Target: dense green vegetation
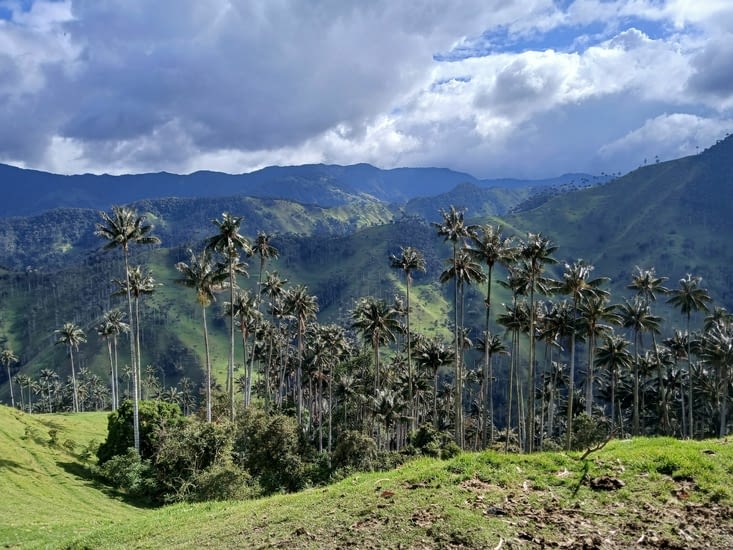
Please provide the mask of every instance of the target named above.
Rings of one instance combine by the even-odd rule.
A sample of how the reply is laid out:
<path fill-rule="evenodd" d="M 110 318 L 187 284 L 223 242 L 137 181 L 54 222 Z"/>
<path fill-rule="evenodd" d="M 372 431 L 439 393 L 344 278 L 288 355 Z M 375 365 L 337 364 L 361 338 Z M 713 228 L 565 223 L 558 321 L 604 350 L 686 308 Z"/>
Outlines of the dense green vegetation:
<path fill-rule="evenodd" d="M 722 438 L 729 434 L 733 352 L 733 316 L 726 310 L 727 290 L 719 297 L 708 288 L 708 276 L 722 290 L 728 271 L 705 264 L 664 205 L 679 205 L 694 188 L 685 235 L 702 235 L 708 225 L 725 234 L 728 221 L 710 218 L 702 203 L 715 202 L 729 158 L 714 148 L 694 158 L 649 167 L 608 184 L 543 198 L 540 208 L 518 211 L 501 224 L 476 205 L 472 211 L 450 205 L 430 220 L 406 216 L 395 222 L 387 205 L 369 199 L 328 209 L 250 198 L 210 203 L 228 208 L 205 220 L 210 211 L 178 198 L 98 213 L 88 232 L 105 251 L 89 252 L 86 214 L 75 210 L 69 240 L 55 232 L 40 258 L 49 268 L 6 269 L 0 275 L 0 356 L 8 404 L 29 414 L 113 410 L 105 443 L 98 450 L 89 444 L 82 455 L 100 460 L 84 474 L 146 504 L 249 498 L 331 483 L 357 470 L 386 470 L 420 455 L 451 457 L 462 449 L 504 451 L 583 450 L 616 437 L 654 435 L 687 439 Z M 459 185 L 455 196 L 479 200 L 479 191 Z M 730 501 L 730 494 L 711 489 L 711 502 Z M 663 247 L 654 248 L 665 227 L 672 227 Z M 466 539 L 470 547 L 489 543 L 488 538 Z M 70 438 L 65 451 L 76 457 L 76 443 Z M 663 274 L 656 265 L 687 272 Z M 592 254 L 574 253 L 590 243 Z M 582 256 L 612 270 L 609 275 Z M 289 231 L 274 235 L 269 224 Z M 54 450 L 60 444 L 56 435 L 49 436 Z M 228 210 L 238 204 L 247 214 Z"/>
<path fill-rule="evenodd" d="M 105 438 L 106 414 L 27 414 L 0 405 L 0 489 L 4 497 L 0 503 L 0 542 L 11 548 L 158 548 L 291 546 L 301 548 L 374 547 L 437 547 L 458 546 L 480 548 L 510 547 L 530 544 L 579 548 L 626 548 L 642 545 L 653 548 L 730 547 L 733 501 L 729 481 L 733 468 L 733 448 L 724 442 L 642 438 L 613 442 L 583 458 L 583 453 L 543 453 L 520 455 L 489 451 L 460 455 L 449 460 L 422 458 L 411 460 L 392 472 L 357 473 L 327 487 L 312 488 L 298 493 L 237 502 L 182 503 L 155 509 L 133 506 L 94 480 L 87 450 L 90 443 Z"/>

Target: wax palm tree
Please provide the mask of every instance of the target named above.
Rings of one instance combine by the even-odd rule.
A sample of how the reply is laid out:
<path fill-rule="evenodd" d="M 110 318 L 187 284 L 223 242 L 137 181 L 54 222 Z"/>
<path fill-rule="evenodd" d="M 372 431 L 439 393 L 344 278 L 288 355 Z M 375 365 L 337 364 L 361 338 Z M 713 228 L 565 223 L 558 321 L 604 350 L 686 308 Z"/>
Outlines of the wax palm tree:
<path fill-rule="evenodd" d="M 439 421 L 437 412 L 438 386 L 438 375 L 441 367 L 451 364 L 454 360 L 455 351 L 448 346 L 441 340 L 437 338 L 427 338 L 420 341 L 416 349 L 416 359 L 417 365 L 430 372 L 433 378 L 433 407 L 432 417 L 435 428 L 439 429 Z"/>
<path fill-rule="evenodd" d="M 632 435 L 638 435 L 640 418 L 639 413 L 640 397 L 639 393 L 640 387 L 640 350 L 642 343 L 642 336 L 643 332 L 649 332 L 653 334 L 659 333 L 661 318 L 651 314 L 650 309 L 644 302 L 642 298 L 637 297 L 632 301 L 626 300 L 617 308 L 622 321 L 623 326 L 632 330 L 634 335 L 633 413 L 632 420 Z"/>
<path fill-rule="evenodd" d="M 448 210 L 441 210 L 442 222 L 432 224 L 437 230 L 438 235 L 443 237 L 446 242 L 450 241 L 452 248 L 452 260 L 454 272 L 458 270 L 456 263 L 458 256 L 459 243 L 463 244 L 473 231 L 473 226 L 467 225 L 464 218 L 464 210 L 457 210 L 452 204 Z M 462 447 L 462 426 L 461 422 L 462 414 L 461 385 L 461 359 L 459 335 L 460 329 L 458 305 L 459 283 L 459 278 L 454 276 L 454 294 L 453 298 L 454 318 L 454 344 L 456 351 L 454 363 L 454 372 L 456 397 L 454 401 L 456 422 L 455 423 L 455 437 L 458 445 Z"/>
<path fill-rule="evenodd" d="M 617 383 L 619 374 L 631 369 L 634 360 L 631 353 L 628 348 L 630 344 L 628 340 L 619 335 L 611 333 L 604 335 L 602 344 L 599 347 L 596 354 L 595 363 L 599 368 L 607 368 L 610 374 L 611 396 L 610 412 L 612 429 L 615 429 L 616 424 L 615 411 L 616 405 Z"/>
<path fill-rule="evenodd" d="M 401 247 L 400 255 L 392 255 L 390 258 L 390 264 L 392 268 L 399 269 L 405 274 L 406 290 L 406 320 L 407 324 L 406 329 L 406 339 L 408 378 L 408 396 L 412 411 L 411 412 L 413 420 L 412 425 L 412 430 L 416 429 L 417 416 L 415 407 L 413 387 L 414 377 L 412 362 L 411 321 L 410 311 L 411 309 L 411 287 L 413 278 L 412 274 L 417 271 L 426 272 L 426 263 L 424 255 L 418 249 L 409 246 L 407 247 Z"/>
<path fill-rule="evenodd" d="M 685 316 L 687 333 L 690 333 L 691 316 L 693 312 L 710 310 L 707 305 L 712 300 L 707 290 L 700 286 L 701 281 L 701 277 L 697 277 L 687 274 L 684 278 L 680 279 L 678 288 L 669 292 L 670 296 L 668 302 L 678 309 Z M 689 437 L 694 437 L 693 387 L 693 379 L 690 359 L 692 354 L 688 348 L 688 403 L 690 404 L 688 412 L 689 417 L 688 421 Z"/>
<path fill-rule="evenodd" d="M 362 334 L 365 341 L 371 344 L 375 371 L 374 380 L 374 396 L 381 385 L 380 347 L 390 342 L 394 342 L 400 329 L 400 325 L 397 311 L 383 300 L 372 297 L 368 297 L 358 300 L 352 312 L 352 328 L 356 329 Z"/>
<path fill-rule="evenodd" d="M 590 275 L 595 267 L 580 259 L 571 264 L 566 263 L 562 279 L 556 290 L 571 297 L 574 327 L 576 327 L 571 333 L 570 348 L 569 380 L 567 410 L 566 437 L 566 449 L 570 450 L 572 442 L 572 425 L 574 408 L 573 403 L 575 388 L 575 366 L 577 325 L 579 306 L 584 298 L 590 296 L 603 296 L 609 294 L 599 288 L 609 279 L 604 277 L 591 279 Z"/>
<path fill-rule="evenodd" d="M 130 246 L 134 244 L 159 244 L 161 239 L 151 234 L 153 226 L 146 223 L 146 217 L 138 216 L 135 211 L 126 207 L 116 206 L 112 208 L 112 215 L 101 212 L 102 223 L 97 223 L 95 233 L 99 237 L 108 241 L 103 249 L 108 250 L 118 248 L 122 250 L 125 268 L 125 276 L 129 277 L 130 273 L 129 260 Z M 134 447 L 139 453 L 140 447 L 139 416 L 139 391 L 137 379 L 135 378 L 133 392 L 133 423 Z M 137 356 L 133 337 L 133 331 L 130 330 L 130 346 L 131 366 L 136 373 L 139 366 L 135 363 Z M 131 293 L 127 292 L 127 298 L 129 319 L 133 321 L 133 309 Z M 129 291 L 131 286 L 126 285 Z"/>
<path fill-rule="evenodd" d="M 513 238 L 502 236 L 502 227 L 485 224 L 476 228 L 469 237 L 468 251 L 476 261 L 485 265 L 487 269 L 486 279 L 487 283 L 485 306 L 485 318 L 484 335 L 490 335 L 491 308 L 493 270 L 497 263 L 509 264 L 513 259 L 515 252 L 512 244 Z M 490 442 L 494 439 L 493 431 L 494 427 L 493 418 L 493 377 L 491 365 L 491 346 L 484 346 L 482 349 L 484 353 L 483 380 L 489 382 L 488 398 L 491 422 L 491 433 Z M 482 442 L 486 446 L 487 436 L 487 422 L 484 418 L 482 437 Z M 482 393 L 481 399 L 486 401 L 486 396 Z M 491 341 L 490 336 L 486 340 Z"/>
<path fill-rule="evenodd" d="M 458 290 L 458 299 L 457 304 L 458 310 L 459 334 L 457 353 L 459 357 L 457 361 L 458 368 L 454 385 L 456 393 L 455 399 L 456 409 L 455 413 L 459 446 L 463 446 L 463 369 L 465 343 L 462 338 L 464 334 L 465 304 L 465 287 L 473 283 L 483 282 L 485 277 L 481 268 L 465 248 L 460 250 L 455 258 L 447 262 L 448 266 L 440 275 L 440 282 L 445 283 L 455 279 Z"/>
<path fill-rule="evenodd" d="M 136 385 L 138 393 L 137 399 L 140 399 L 140 382 L 142 378 L 141 361 L 141 348 L 140 303 L 143 296 L 152 294 L 157 287 L 162 285 L 156 282 L 150 271 L 145 271 L 143 267 L 138 265 L 131 268 L 129 272 L 126 280 L 112 280 L 118 287 L 116 294 L 121 295 L 129 294 L 132 297 L 134 305 L 134 335 L 136 354 L 135 367 L 133 370 L 133 393 Z"/>
<path fill-rule="evenodd" d="M 21 410 L 31 412 L 32 408 L 30 391 L 32 379 L 28 376 L 21 373 L 17 373 L 14 377 L 15 382 L 19 385 L 20 390 L 21 404 Z M 27 388 L 29 401 L 27 409 L 26 409 L 24 397 L 24 387 Z"/>
<path fill-rule="evenodd" d="M 722 439 L 727 436 L 727 421 L 728 403 L 730 399 L 730 393 L 729 389 L 731 384 L 730 367 L 733 362 L 733 325 L 725 322 L 716 322 L 711 328 L 704 333 L 701 344 L 701 358 L 715 368 L 717 372 L 715 383 L 715 397 L 718 407 L 719 426 L 718 435 Z"/>
<path fill-rule="evenodd" d="M 547 295 L 549 287 L 543 273 L 547 266 L 558 262 L 552 255 L 557 249 L 550 239 L 539 233 L 528 233 L 526 241 L 520 245 L 519 256 L 521 260 L 520 268 L 524 271 L 528 286 L 530 319 L 529 317 L 529 363 L 526 420 L 526 450 L 531 453 L 534 447 L 535 431 L 535 403 L 536 369 L 535 353 L 536 349 L 535 328 L 536 321 L 535 294 L 539 292 Z"/>
<path fill-rule="evenodd" d="M 301 284 L 287 291 L 284 297 L 284 312 L 294 318 L 297 324 L 298 354 L 298 364 L 296 372 L 296 389 L 297 393 L 296 404 L 296 412 L 298 425 L 302 427 L 303 391 L 302 377 L 304 353 L 304 338 L 306 327 L 308 321 L 315 318 L 318 311 L 317 297 L 309 294 L 307 288 Z"/>
<path fill-rule="evenodd" d="M 483 354 L 486 359 L 483 365 L 482 375 L 480 381 L 480 406 L 482 413 L 482 428 L 481 437 L 482 445 L 485 447 L 494 441 L 494 428 L 495 424 L 494 403 L 494 376 L 492 358 L 497 355 L 508 355 L 508 350 L 502 338 L 497 334 L 493 334 L 489 332 L 486 332 L 478 339 L 477 348 Z"/>
<path fill-rule="evenodd" d="M 278 258 L 279 252 L 277 248 L 271 244 L 273 235 L 260 231 L 248 250 L 248 256 L 252 257 L 256 256 L 259 257 L 259 266 L 256 297 L 256 311 L 261 314 L 262 282 L 266 261 Z M 248 376 L 250 391 L 251 394 L 251 385 L 253 365 L 256 354 L 253 353 L 250 358 L 250 364 L 248 370 Z M 261 315 L 255 317 L 255 322 L 252 333 L 256 336 L 259 332 L 259 325 L 261 321 Z"/>
<path fill-rule="evenodd" d="M 112 405 L 113 410 L 116 410 L 119 405 L 119 399 L 120 395 L 119 388 L 118 358 L 117 347 L 118 338 L 120 334 L 128 333 L 130 329 L 129 325 L 125 320 L 125 313 L 117 309 L 108 311 L 103 314 L 101 323 L 97 327 L 97 333 L 107 343 L 110 366 Z"/>
<path fill-rule="evenodd" d="M 630 283 L 627 288 L 635 291 L 635 295 L 643 304 L 651 309 L 651 304 L 657 301 L 657 295 L 664 295 L 669 293 L 669 289 L 663 285 L 669 278 L 657 276 L 654 268 L 644 269 L 636 266 Z M 666 433 L 669 431 L 669 418 L 665 416 L 668 409 L 666 402 L 660 400 L 660 410 L 661 414 L 660 421 L 662 427 L 662 431 Z M 663 400 L 666 396 L 661 369 L 658 373 L 659 395 Z M 656 355 L 658 349 L 656 341 L 656 334 L 652 331 L 652 346 Z M 661 359 L 657 356 L 657 364 L 661 366 Z"/>
<path fill-rule="evenodd" d="M 184 262 L 177 262 L 176 269 L 183 275 L 175 282 L 195 290 L 197 303 L 201 306 L 205 349 L 206 371 L 206 419 L 209 424 L 212 420 L 211 373 L 211 362 L 206 310 L 215 300 L 214 290 L 219 288 L 228 276 L 221 266 L 212 262 L 209 252 L 206 248 L 198 256 L 188 249 L 190 260 L 188 264 Z"/>
<path fill-rule="evenodd" d="M 223 254 L 226 260 L 228 275 L 230 296 L 229 303 L 234 303 L 234 292 L 236 284 L 236 274 L 240 273 L 246 276 L 246 264 L 239 261 L 239 253 L 243 251 L 249 254 L 250 246 L 246 238 L 239 233 L 242 219 L 225 212 L 220 220 L 216 219 L 211 221 L 218 227 L 218 233 L 206 240 L 206 248 Z M 230 418 L 234 419 L 235 414 L 234 395 L 234 319 L 233 316 L 230 320 L 230 341 L 227 376 L 227 385 L 230 409 Z"/>
<path fill-rule="evenodd" d="M 70 359 L 72 384 L 73 412 L 79 412 L 79 399 L 76 375 L 74 361 L 74 351 L 78 351 L 79 345 L 86 342 L 86 336 L 83 330 L 77 325 L 67 321 L 62 328 L 55 331 L 57 338 L 56 343 L 66 345 Z"/>
<path fill-rule="evenodd" d="M 226 303 L 225 308 L 227 315 L 232 316 L 236 319 L 236 324 L 240 330 L 242 340 L 243 358 L 243 365 L 246 370 L 244 381 L 244 403 L 245 407 L 249 407 L 251 403 L 251 394 L 253 375 L 253 358 L 255 354 L 255 342 L 253 342 L 251 356 L 249 361 L 247 355 L 247 341 L 251 333 L 256 341 L 261 316 L 258 310 L 258 297 L 246 290 L 239 290 L 235 293 L 234 304 Z"/>
<path fill-rule="evenodd" d="M 10 368 L 12 364 L 13 365 L 18 362 L 18 359 L 10 348 L 4 348 L 0 354 L 0 363 L 5 366 L 7 370 L 8 382 L 10 390 L 11 400 L 11 406 L 15 408 L 14 394 L 13 389 L 13 385 Z"/>
<path fill-rule="evenodd" d="M 584 331 L 588 338 L 588 367 L 585 385 L 586 414 L 591 416 L 594 397 L 594 386 L 595 374 L 594 370 L 596 345 L 597 339 L 610 331 L 614 325 L 620 325 L 621 320 L 616 311 L 616 306 L 609 303 L 608 293 L 596 293 L 584 296 L 579 305 L 580 321 Z"/>

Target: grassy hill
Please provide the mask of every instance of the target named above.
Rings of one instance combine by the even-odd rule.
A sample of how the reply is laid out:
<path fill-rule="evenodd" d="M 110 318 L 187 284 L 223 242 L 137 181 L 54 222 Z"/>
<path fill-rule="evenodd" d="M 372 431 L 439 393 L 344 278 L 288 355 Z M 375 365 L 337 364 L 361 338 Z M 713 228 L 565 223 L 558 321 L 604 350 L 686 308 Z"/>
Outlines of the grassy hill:
<path fill-rule="evenodd" d="M 105 526 L 131 520 L 144 512 L 128 504 L 91 479 L 81 456 L 92 440 L 101 441 L 106 437 L 107 414 L 103 413 L 87 413 L 80 415 L 28 415 L 0 405 L 0 518 L 0 546 L 7 548 L 29 548 L 58 547 L 62 540 Z"/>
<path fill-rule="evenodd" d="M 733 542 L 733 494 L 729 482 L 733 469 L 733 448 L 728 441 L 678 441 L 670 439 L 644 439 L 614 441 L 583 459 L 580 453 L 505 454 L 496 452 L 466 453 L 447 461 L 423 458 L 410 461 L 395 471 L 356 474 L 330 486 L 250 501 L 175 505 L 153 510 L 133 507 L 95 483 L 79 457 L 82 445 L 104 436 L 105 414 L 28 416 L 0 406 L 0 518 L 0 542 L 7 548 L 142 548 L 245 547 L 344 548 L 496 548 L 549 547 L 614 549 L 641 546 L 651 548 L 729 548 Z M 57 430 L 58 445 L 49 444 L 51 428 Z M 77 443 L 74 451 L 67 450 L 67 440 Z"/>

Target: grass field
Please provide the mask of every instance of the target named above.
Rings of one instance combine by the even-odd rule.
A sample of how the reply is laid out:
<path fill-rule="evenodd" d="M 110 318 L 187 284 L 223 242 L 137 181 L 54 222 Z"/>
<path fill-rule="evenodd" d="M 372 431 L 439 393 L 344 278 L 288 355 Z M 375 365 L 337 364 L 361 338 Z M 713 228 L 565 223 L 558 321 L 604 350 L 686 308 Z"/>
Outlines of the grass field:
<path fill-rule="evenodd" d="M 153 510 L 137 509 L 90 480 L 77 451 L 65 450 L 63 440 L 72 439 L 80 445 L 104 435 L 104 414 L 29 416 L 0 407 L 0 451 L 2 455 L 0 541 L 8 548 L 345 548 L 518 548 L 531 547 L 594 548 L 730 548 L 733 544 L 733 446 L 727 441 L 685 442 L 661 438 L 614 441 L 583 459 L 581 453 L 504 454 L 496 452 L 466 453 L 447 461 L 423 458 L 412 460 L 395 471 L 356 474 L 328 487 L 313 488 L 295 495 L 281 495 L 249 501 L 175 505 Z M 49 428 L 58 430 L 60 447 L 49 446 Z"/>

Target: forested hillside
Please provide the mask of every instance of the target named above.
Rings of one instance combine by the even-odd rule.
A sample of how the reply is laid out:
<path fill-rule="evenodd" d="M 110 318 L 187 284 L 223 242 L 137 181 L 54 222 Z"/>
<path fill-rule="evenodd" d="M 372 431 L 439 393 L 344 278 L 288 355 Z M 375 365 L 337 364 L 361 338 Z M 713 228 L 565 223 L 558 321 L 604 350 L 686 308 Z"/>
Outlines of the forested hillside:
<path fill-rule="evenodd" d="M 523 191 L 493 190 L 466 183 L 441 196 L 416 199 L 398 207 L 365 195 L 346 204 L 326 207 L 258 197 L 148 199 L 122 209 L 156 237 L 148 246 L 131 246 L 128 259 L 136 280 L 125 278 L 124 257 L 118 241 L 98 238 L 105 222 L 98 210 L 55 210 L 33 217 L 2 220 L 0 345 L 6 350 L 1 397 L 27 410 L 104 409 L 131 395 L 183 403 L 188 411 L 211 409 L 215 396 L 230 407 L 257 401 L 293 414 L 314 443 L 323 447 L 326 420 L 335 443 L 348 427 L 372 433 L 379 449 L 402 448 L 411 429 L 426 423 L 451 436 L 461 448 L 497 444 L 530 450 L 556 445 L 572 447 L 576 415 L 583 413 L 619 433 L 697 436 L 728 433 L 729 377 L 723 346 L 733 331 L 726 308 L 730 308 L 731 252 L 726 239 L 732 219 L 729 178 L 733 144 L 730 138 L 695 156 L 645 167 L 603 185 L 568 185 L 533 199 Z M 132 347 L 124 330 L 107 333 L 109 315 L 117 310 L 134 336 Z M 188 278 L 211 272 L 205 287 Z M 221 242 L 224 226 L 237 238 Z M 516 214 L 493 217 L 512 208 Z"/>

